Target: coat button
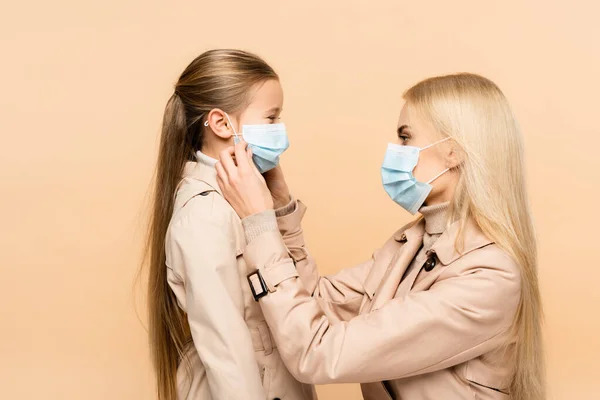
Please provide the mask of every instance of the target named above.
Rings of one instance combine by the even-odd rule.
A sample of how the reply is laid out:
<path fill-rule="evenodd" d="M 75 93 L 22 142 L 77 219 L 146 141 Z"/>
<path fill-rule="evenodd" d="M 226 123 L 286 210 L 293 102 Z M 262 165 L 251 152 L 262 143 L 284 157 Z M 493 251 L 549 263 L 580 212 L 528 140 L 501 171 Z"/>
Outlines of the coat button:
<path fill-rule="evenodd" d="M 423 266 L 425 270 L 426 271 L 428 272 L 432 270 L 436 265 L 436 259 L 433 255 L 426 260 L 426 261 Z"/>

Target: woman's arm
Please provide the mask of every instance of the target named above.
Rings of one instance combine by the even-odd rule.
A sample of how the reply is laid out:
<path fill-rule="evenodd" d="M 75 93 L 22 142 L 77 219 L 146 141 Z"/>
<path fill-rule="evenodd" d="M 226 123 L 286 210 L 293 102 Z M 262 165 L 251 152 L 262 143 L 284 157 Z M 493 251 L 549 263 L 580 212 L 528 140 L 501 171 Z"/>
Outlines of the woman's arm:
<path fill-rule="evenodd" d="M 206 370 L 210 390 L 215 399 L 264 399 L 266 395 L 263 389 L 249 331 L 241 313 L 228 289 L 232 285 L 230 279 L 236 279 L 234 285 L 238 285 L 236 254 L 222 228 L 199 218 L 192 212 L 172 226 L 169 241 L 171 263 L 174 270 L 181 278 L 185 287 L 184 301 L 195 347 Z M 185 207 L 197 206 L 194 202 L 206 200 L 206 198 L 197 198 Z"/>
<path fill-rule="evenodd" d="M 275 210 L 278 228 L 288 253 L 294 263 L 300 279 L 305 289 L 320 303 L 323 310 L 330 320 L 338 321 L 349 320 L 358 314 L 365 292 L 363 284 L 374 262 L 374 256 L 369 260 L 351 268 L 347 268 L 333 275 L 320 277 L 315 259 L 310 256 L 305 244 L 301 223 L 306 211 L 306 206 L 300 201 L 294 199 L 286 206 Z M 243 220 L 246 231 L 247 241 L 251 241 L 263 231 L 265 226 L 269 227 L 269 218 L 272 225 L 272 213 L 268 212 L 252 216 Z M 259 228 L 253 230 L 253 226 Z"/>
<path fill-rule="evenodd" d="M 293 263 L 278 232 L 263 232 L 248 245 L 245 255 L 249 267 L 258 269 L 270 293 L 260 299 L 260 304 L 286 366 L 295 377 L 304 382 L 317 384 L 351 382 L 370 382 L 397 379 L 432 372 L 465 362 L 501 345 L 505 339 L 518 305 L 520 291 L 518 268 L 494 245 L 479 251 L 490 253 L 479 258 L 497 260 L 499 265 L 487 266 L 464 263 L 446 267 L 438 282 L 427 291 L 410 294 L 405 299 L 395 299 L 372 313 L 364 314 L 345 322 L 335 322 L 329 319 L 317 300 L 311 297 L 293 273 Z"/>
<path fill-rule="evenodd" d="M 490 245 L 469 254 L 444 268 L 436 283 L 427 291 L 412 293 L 405 297 L 392 300 L 374 312 L 363 314 L 349 321 L 335 323 L 329 319 L 318 301 L 307 292 L 298 278 L 298 273 L 274 221 L 266 219 L 266 224 L 276 229 L 264 230 L 249 242 L 244 255 L 248 267 L 260 270 L 261 280 L 259 274 L 252 275 L 251 282 L 255 291 L 261 291 L 264 283 L 269 293 L 260 299 L 261 306 L 287 368 L 301 381 L 313 383 L 354 382 L 371 382 L 394 379 L 427 373 L 457 365 L 504 345 L 518 306 L 520 297 L 520 279 L 518 266 L 495 245 Z M 242 219 L 262 212 L 275 220 L 272 201 L 264 180 L 251 162 L 251 154 L 242 142 L 221 154 L 221 162 L 217 163 L 218 181 L 225 197 Z M 477 258 L 466 261 L 474 253 L 478 254 Z M 236 164 L 231 158 L 235 152 Z"/>

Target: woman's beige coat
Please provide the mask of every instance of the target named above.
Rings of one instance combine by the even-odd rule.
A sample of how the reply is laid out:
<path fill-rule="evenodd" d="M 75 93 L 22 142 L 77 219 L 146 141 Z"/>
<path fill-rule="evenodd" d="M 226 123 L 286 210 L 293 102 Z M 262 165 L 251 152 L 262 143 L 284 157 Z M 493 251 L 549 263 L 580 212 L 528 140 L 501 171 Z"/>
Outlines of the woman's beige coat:
<path fill-rule="evenodd" d="M 300 381 L 317 384 L 348 382 L 361 383 L 365 400 L 401 399 L 407 400 L 509 399 L 508 391 L 515 340 L 510 331 L 520 299 L 520 275 L 518 266 L 505 252 L 492 242 L 471 222 L 467 221 L 464 233 L 464 247 L 460 253 L 454 248 L 460 223 L 451 224 L 427 253 L 427 262 L 405 273 L 421 247 L 424 233 L 424 221 L 420 220 L 396 232 L 370 260 L 332 276 L 319 278 L 315 263 L 306 250 L 300 223 L 306 208 L 299 202 L 296 211 L 275 221 L 275 216 L 268 213 L 259 214 L 265 228 L 245 220 L 244 225 L 255 233 L 265 230 L 251 240 L 243 254 L 251 271 L 259 270 L 269 291 L 259 302 L 284 362 L 293 375 Z M 257 292 L 261 292 L 260 282 L 255 274 L 251 282 Z M 266 228 L 277 224 L 280 230 Z"/>

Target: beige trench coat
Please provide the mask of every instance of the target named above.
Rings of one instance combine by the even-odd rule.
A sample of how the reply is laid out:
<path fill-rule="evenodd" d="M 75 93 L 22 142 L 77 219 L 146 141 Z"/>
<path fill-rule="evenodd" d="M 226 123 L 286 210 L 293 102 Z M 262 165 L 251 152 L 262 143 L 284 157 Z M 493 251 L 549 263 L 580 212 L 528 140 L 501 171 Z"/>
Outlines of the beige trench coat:
<path fill-rule="evenodd" d="M 312 385 L 301 384 L 286 370 L 258 304 L 253 300 L 248 283 L 244 258 L 245 244 L 244 233 L 240 219 L 222 196 L 216 180 L 216 171 L 205 155 L 198 163 L 190 162 L 185 169 L 184 178 L 177 191 L 173 216 L 166 237 L 166 262 L 168 269 L 168 284 L 176 295 L 179 305 L 187 314 L 193 340 L 187 345 L 186 358 L 180 365 L 178 371 L 179 398 L 193 400 L 262 400 L 267 399 L 308 400 L 317 399 Z M 187 375 L 186 360 L 190 366 L 191 380 Z"/>
<path fill-rule="evenodd" d="M 368 400 L 399 399 L 408 400 L 509 399 L 508 390 L 515 339 L 509 332 L 520 298 L 520 272 L 514 261 L 470 222 L 466 224 L 464 249 L 460 255 L 454 246 L 459 224 L 453 224 L 439 238 L 428 253 L 429 271 L 422 267 L 405 272 L 422 245 L 424 221 L 419 221 L 397 231 L 370 260 L 332 276 L 319 278 L 315 263 L 306 250 L 300 223 L 306 208 L 300 202 L 294 212 L 277 220 L 280 232 L 270 230 L 250 241 L 244 254 L 248 266 L 261 272 L 268 294 L 259 301 L 285 364 L 297 380 L 315 384 L 350 382 L 362 383 L 363 397 Z M 256 291 L 261 292 L 260 280 L 255 274 L 251 280 Z"/>

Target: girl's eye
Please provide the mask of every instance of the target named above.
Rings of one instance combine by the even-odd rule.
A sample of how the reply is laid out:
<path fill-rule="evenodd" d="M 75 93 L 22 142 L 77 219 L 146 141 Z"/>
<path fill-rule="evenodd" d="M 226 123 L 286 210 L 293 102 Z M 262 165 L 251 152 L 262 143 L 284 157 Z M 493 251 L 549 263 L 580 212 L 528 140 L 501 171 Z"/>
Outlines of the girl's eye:
<path fill-rule="evenodd" d="M 406 143 L 410 138 L 409 136 L 402 134 L 404 135 L 399 135 L 400 140 L 404 143 Z"/>

